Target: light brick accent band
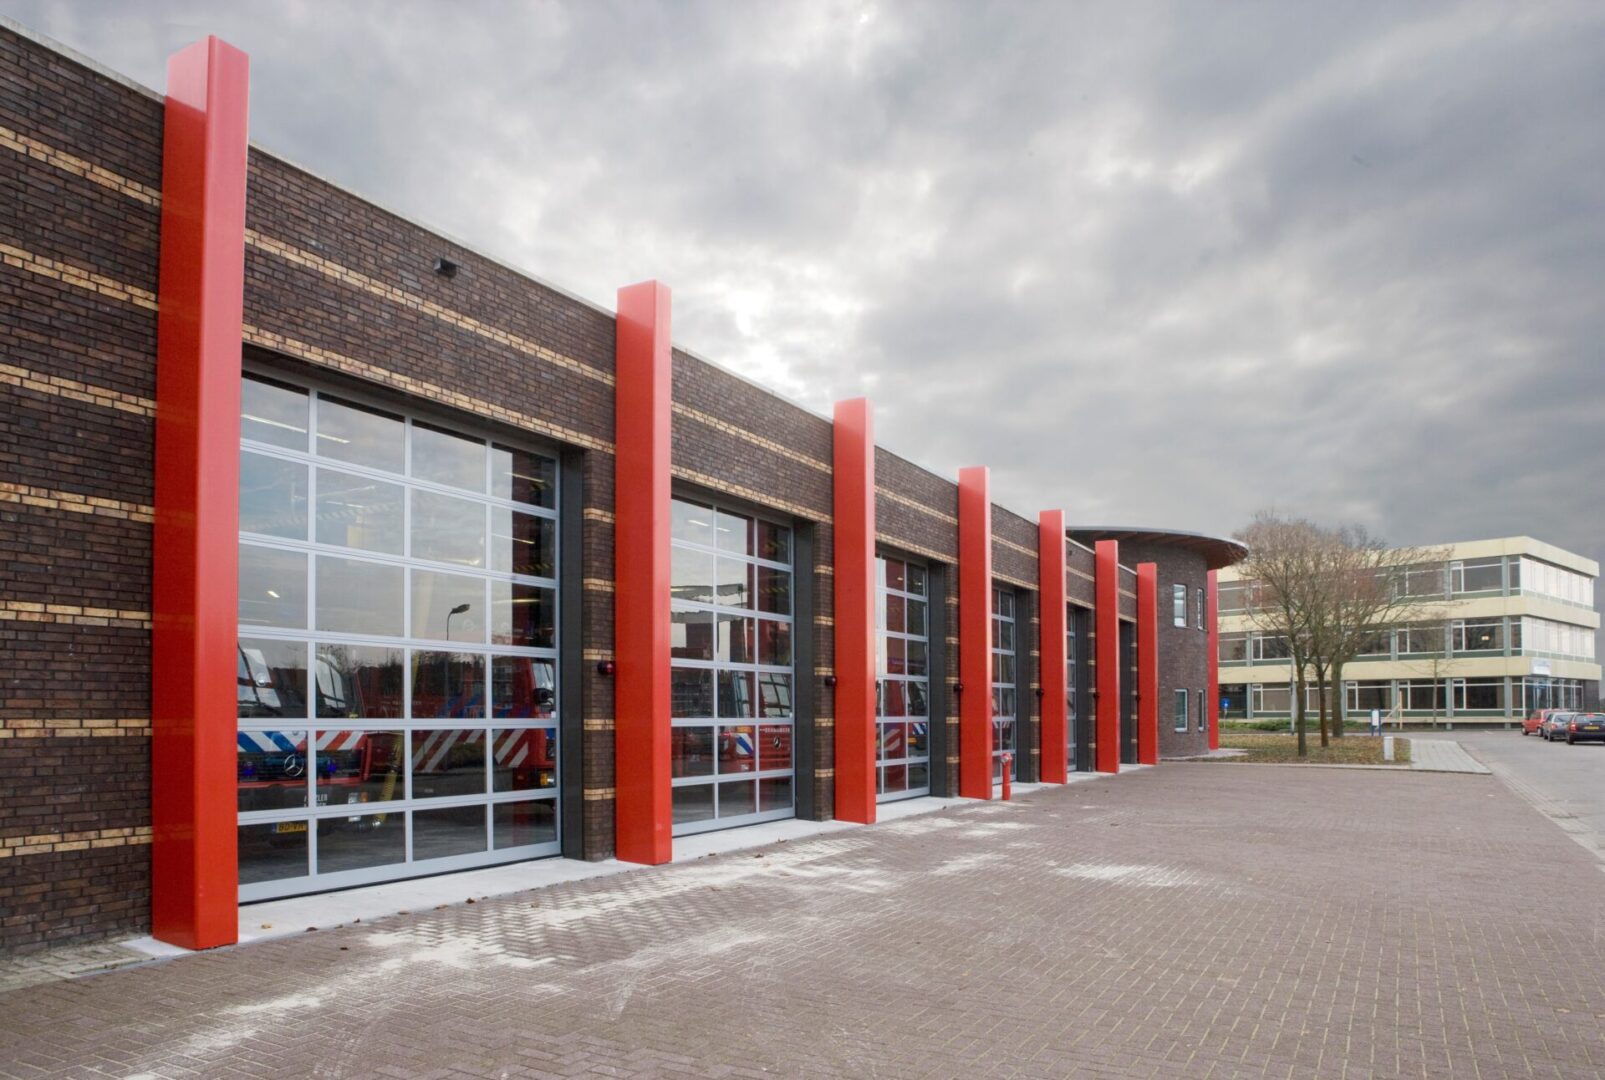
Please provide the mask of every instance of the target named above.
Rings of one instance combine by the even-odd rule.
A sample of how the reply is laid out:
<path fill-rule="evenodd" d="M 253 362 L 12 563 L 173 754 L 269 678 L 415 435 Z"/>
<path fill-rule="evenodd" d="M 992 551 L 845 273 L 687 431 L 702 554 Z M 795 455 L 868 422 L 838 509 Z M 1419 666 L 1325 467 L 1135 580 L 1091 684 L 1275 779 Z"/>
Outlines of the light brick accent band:
<path fill-rule="evenodd" d="M 142 845 L 151 843 L 151 828 L 146 826 L 61 833 L 46 833 L 0 839 L 0 858 L 16 857 L 57 852 L 66 852 L 98 848 Z"/>
<path fill-rule="evenodd" d="M 151 628 L 151 616 L 149 611 L 111 609 L 7 600 L 0 602 L 0 621 L 34 622 L 102 626 L 113 626 L 146 629 Z"/>
<path fill-rule="evenodd" d="M 614 375 L 519 336 L 490 325 L 417 295 L 384 283 L 310 252 L 247 228 L 245 236 L 247 246 L 317 272 L 330 279 L 424 314 L 488 340 L 610 386 L 614 384 Z"/>
<path fill-rule="evenodd" d="M 107 718 L 53 717 L 49 718 L 9 718 L 0 720 L 0 740 L 15 738 L 77 737 L 133 737 L 150 736 L 151 722 L 149 718 Z"/>
<path fill-rule="evenodd" d="M 829 475 L 833 469 L 830 464 L 811 457 L 751 431 L 685 405 L 673 403 L 672 412 L 706 426 L 722 432 Z"/>
<path fill-rule="evenodd" d="M 0 503 L 8 502 L 65 512 L 85 514 L 149 523 L 153 521 L 154 513 L 152 506 L 84 495 L 78 493 L 6 483 L 0 483 Z"/>
<path fill-rule="evenodd" d="M 788 501 L 775 498 L 771 493 L 758 491 L 727 482 L 707 474 L 676 466 L 671 469 L 671 475 L 711 489 L 734 495 L 762 506 L 781 510 L 817 523 L 830 521 L 830 515 Z"/>
<path fill-rule="evenodd" d="M 877 486 L 875 492 L 877 496 L 919 512 L 953 526 L 957 525 L 957 517 L 891 490 Z"/>
<path fill-rule="evenodd" d="M 320 366 L 352 374 L 415 396 L 495 419 L 612 455 L 614 448 L 610 441 L 560 426 L 533 415 L 522 413 L 433 384 L 424 382 L 251 325 L 244 325 L 243 337 L 246 342 L 289 355 Z"/>
<path fill-rule="evenodd" d="M 154 416 L 155 405 L 152 399 L 124 393 L 52 375 L 47 375 L 7 364 L 0 364 L 0 384 L 14 386 L 34 392 L 73 400 L 148 417 Z"/>
<path fill-rule="evenodd" d="M 160 204 L 160 192 L 3 126 L 0 126 L 0 146 L 42 162 L 62 171 L 88 180 L 153 207 Z"/>
<path fill-rule="evenodd" d="M 0 242 L 0 261 L 9 266 L 64 283 L 77 288 L 154 311 L 157 307 L 155 293 L 87 270 L 31 253 Z"/>

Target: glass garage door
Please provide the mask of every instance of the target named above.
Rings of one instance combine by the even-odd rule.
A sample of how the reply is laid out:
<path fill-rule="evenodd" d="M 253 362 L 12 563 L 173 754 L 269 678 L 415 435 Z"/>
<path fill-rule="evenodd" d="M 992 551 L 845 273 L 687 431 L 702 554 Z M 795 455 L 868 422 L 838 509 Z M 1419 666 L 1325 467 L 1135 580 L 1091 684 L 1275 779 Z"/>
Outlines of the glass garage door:
<path fill-rule="evenodd" d="M 556 467 L 553 458 L 341 396 L 248 375 L 243 394 L 240 502 L 239 635 L 237 647 L 237 771 L 241 900 L 252 900 L 555 854 L 558 850 L 557 517 Z"/>
<path fill-rule="evenodd" d="M 792 698 L 793 682 L 792 534 L 789 527 L 709 502 L 676 497 L 672 505 L 672 698 L 671 765 L 674 833 L 680 835 L 793 816 Z"/>
<path fill-rule="evenodd" d="M 929 625 L 927 574 L 923 565 L 880 556 L 877 560 L 877 789 L 879 802 L 930 794 L 929 710 Z"/>
<path fill-rule="evenodd" d="M 1017 700 L 1015 595 L 1011 589 L 994 589 L 992 650 L 993 654 L 993 722 L 994 728 L 993 751 L 993 782 L 1002 782 L 1002 757 L 1005 752 L 1011 754 L 1010 780 L 1019 779 L 1018 729 L 1016 721 Z"/>
<path fill-rule="evenodd" d="M 1070 772 L 1078 771 L 1083 753 L 1081 734 L 1081 720 L 1079 707 L 1080 651 L 1085 645 L 1080 636 L 1080 609 L 1073 605 L 1067 605 L 1066 636 L 1066 682 L 1067 700 L 1066 721 L 1067 743 L 1067 767 Z"/>

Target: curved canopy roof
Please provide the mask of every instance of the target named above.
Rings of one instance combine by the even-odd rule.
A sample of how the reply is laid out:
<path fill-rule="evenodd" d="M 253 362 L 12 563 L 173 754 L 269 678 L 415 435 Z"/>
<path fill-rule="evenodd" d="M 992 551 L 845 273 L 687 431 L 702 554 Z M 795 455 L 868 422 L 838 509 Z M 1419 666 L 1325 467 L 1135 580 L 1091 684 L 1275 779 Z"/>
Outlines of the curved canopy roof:
<path fill-rule="evenodd" d="M 1248 548 L 1236 540 L 1187 531 L 1128 526 L 1071 526 L 1066 529 L 1067 537 L 1087 546 L 1098 540 L 1113 540 L 1126 542 L 1162 545 L 1199 554 L 1204 558 L 1209 569 L 1218 569 L 1235 564 L 1247 556 Z"/>

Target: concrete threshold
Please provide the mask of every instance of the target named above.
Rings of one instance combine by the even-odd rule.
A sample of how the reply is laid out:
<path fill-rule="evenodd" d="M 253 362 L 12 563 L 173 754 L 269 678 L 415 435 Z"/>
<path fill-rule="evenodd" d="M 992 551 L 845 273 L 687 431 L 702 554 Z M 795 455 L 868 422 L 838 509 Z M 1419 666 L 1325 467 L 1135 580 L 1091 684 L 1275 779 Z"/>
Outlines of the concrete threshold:
<path fill-rule="evenodd" d="M 238 945 L 247 944 L 485 899 L 616 874 L 645 870 L 651 867 L 613 859 L 592 862 L 556 857 L 487 868 L 462 871 L 317 894 L 249 903 L 239 907 Z M 793 818 L 674 838 L 672 864 L 865 827 L 854 823 L 834 820 L 819 822 Z M 877 825 L 981 801 L 961 798 L 917 797 L 877 805 Z M 118 943 L 147 957 L 162 958 L 189 954 L 189 950 L 145 936 Z M 1012 784 L 1012 794 L 1016 797 L 1063 785 L 1036 783 Z M 1096 780 L 1113 774 L 1073 773 L 1068 783 Z M 1122 774 L 1154 766 L 1121 765 Z M 994 802 L 999 800 L 1001 788 L 994 786 Z"/>

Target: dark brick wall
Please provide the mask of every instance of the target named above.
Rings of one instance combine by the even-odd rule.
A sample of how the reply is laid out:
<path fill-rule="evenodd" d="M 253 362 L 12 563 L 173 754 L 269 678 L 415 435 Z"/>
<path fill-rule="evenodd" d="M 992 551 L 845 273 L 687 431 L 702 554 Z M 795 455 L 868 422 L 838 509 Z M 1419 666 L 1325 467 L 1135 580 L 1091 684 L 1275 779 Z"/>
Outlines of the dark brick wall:
<path fill-rule="evenodd" d="M 1199 590 L 1207 587 L 1207 561 L 1199 554 L 1160 543 L 1137 543 L 1126 541 L 1121 544 L 1121 558 L 1128 566 L 1150 561 L 1157 565 L 1159 672 L 1159 717 L 1161 758 L 1207 753 L 1207 733 L 1198 723 L 1199 700 L 1207 694 L 1208 677 L 1207 630 L 1197 628 L 1195 609 Z M 1187 587 L 1188 613 L 1187 627 L 1175 627 L 1172 612 L 1172 587 L 1178 583 Z M 1175 731 L 1175 689 L 1187 689 L 1189 715 L 1186 733 Z"/>
<path fill-rule="evenodd" d="M 0 37 L 0 244 L 0 604 L 0 950 L 147 930 L 149 897 L 149 635 L 155 314 L 162 118 L 160 102 L 3 30 Z M 582 482 L 580 551 L 582 590 L 582 669 L 584 856 L 599 859 L 613 854 L 613 685 L 595 669 L 613 650 L 613 317 L 403 220 L 255 148 L 249 159 L 244 335 L 246 363 L 362 388 L 362 393 L 514 433 L 578 456 Z M 811 682 L 814 700 L 814 797 L 798 814 L 826 819 L 833 805 L 834 593 L 830 422 L 678 349 L 673 356 L 673 452 L 676 489 L 717 494 L 793 520 L 812 537 L 812 564 L 796 570 L 813 603 Z M 934 688 L 933 713 L 947 719 L 949 785 L 957 783 L 957 723 L 956 484 L 878 448 L 876 505 L 881 546 L 948 571 L 949 595 L 932 597 L 944 610 L 946 686 Z M 994 506 L 994 563 L 998 581 L 1020 591 L 1023 745 L 1039 745 L 1036 523 Z M 1091 554 L 1071 548 L 1070 597 L 1092 604 Z M 432 272 L 441 256 L 461 267 L 451 280 Z"/>
<path fill-rule="evenodd" d="M 155 315 L 149 299 L 155 293 L 158 213 L 146 194 L 160 179 L 160 106 L 153 100 L 0 29 L 0 288 L 0 951 L 25 950 L 60 941 L 140 931 L 148 924 L 149 610 Z M 93 180 L 86 161 L 128 180 L 121 190 Z"/>

